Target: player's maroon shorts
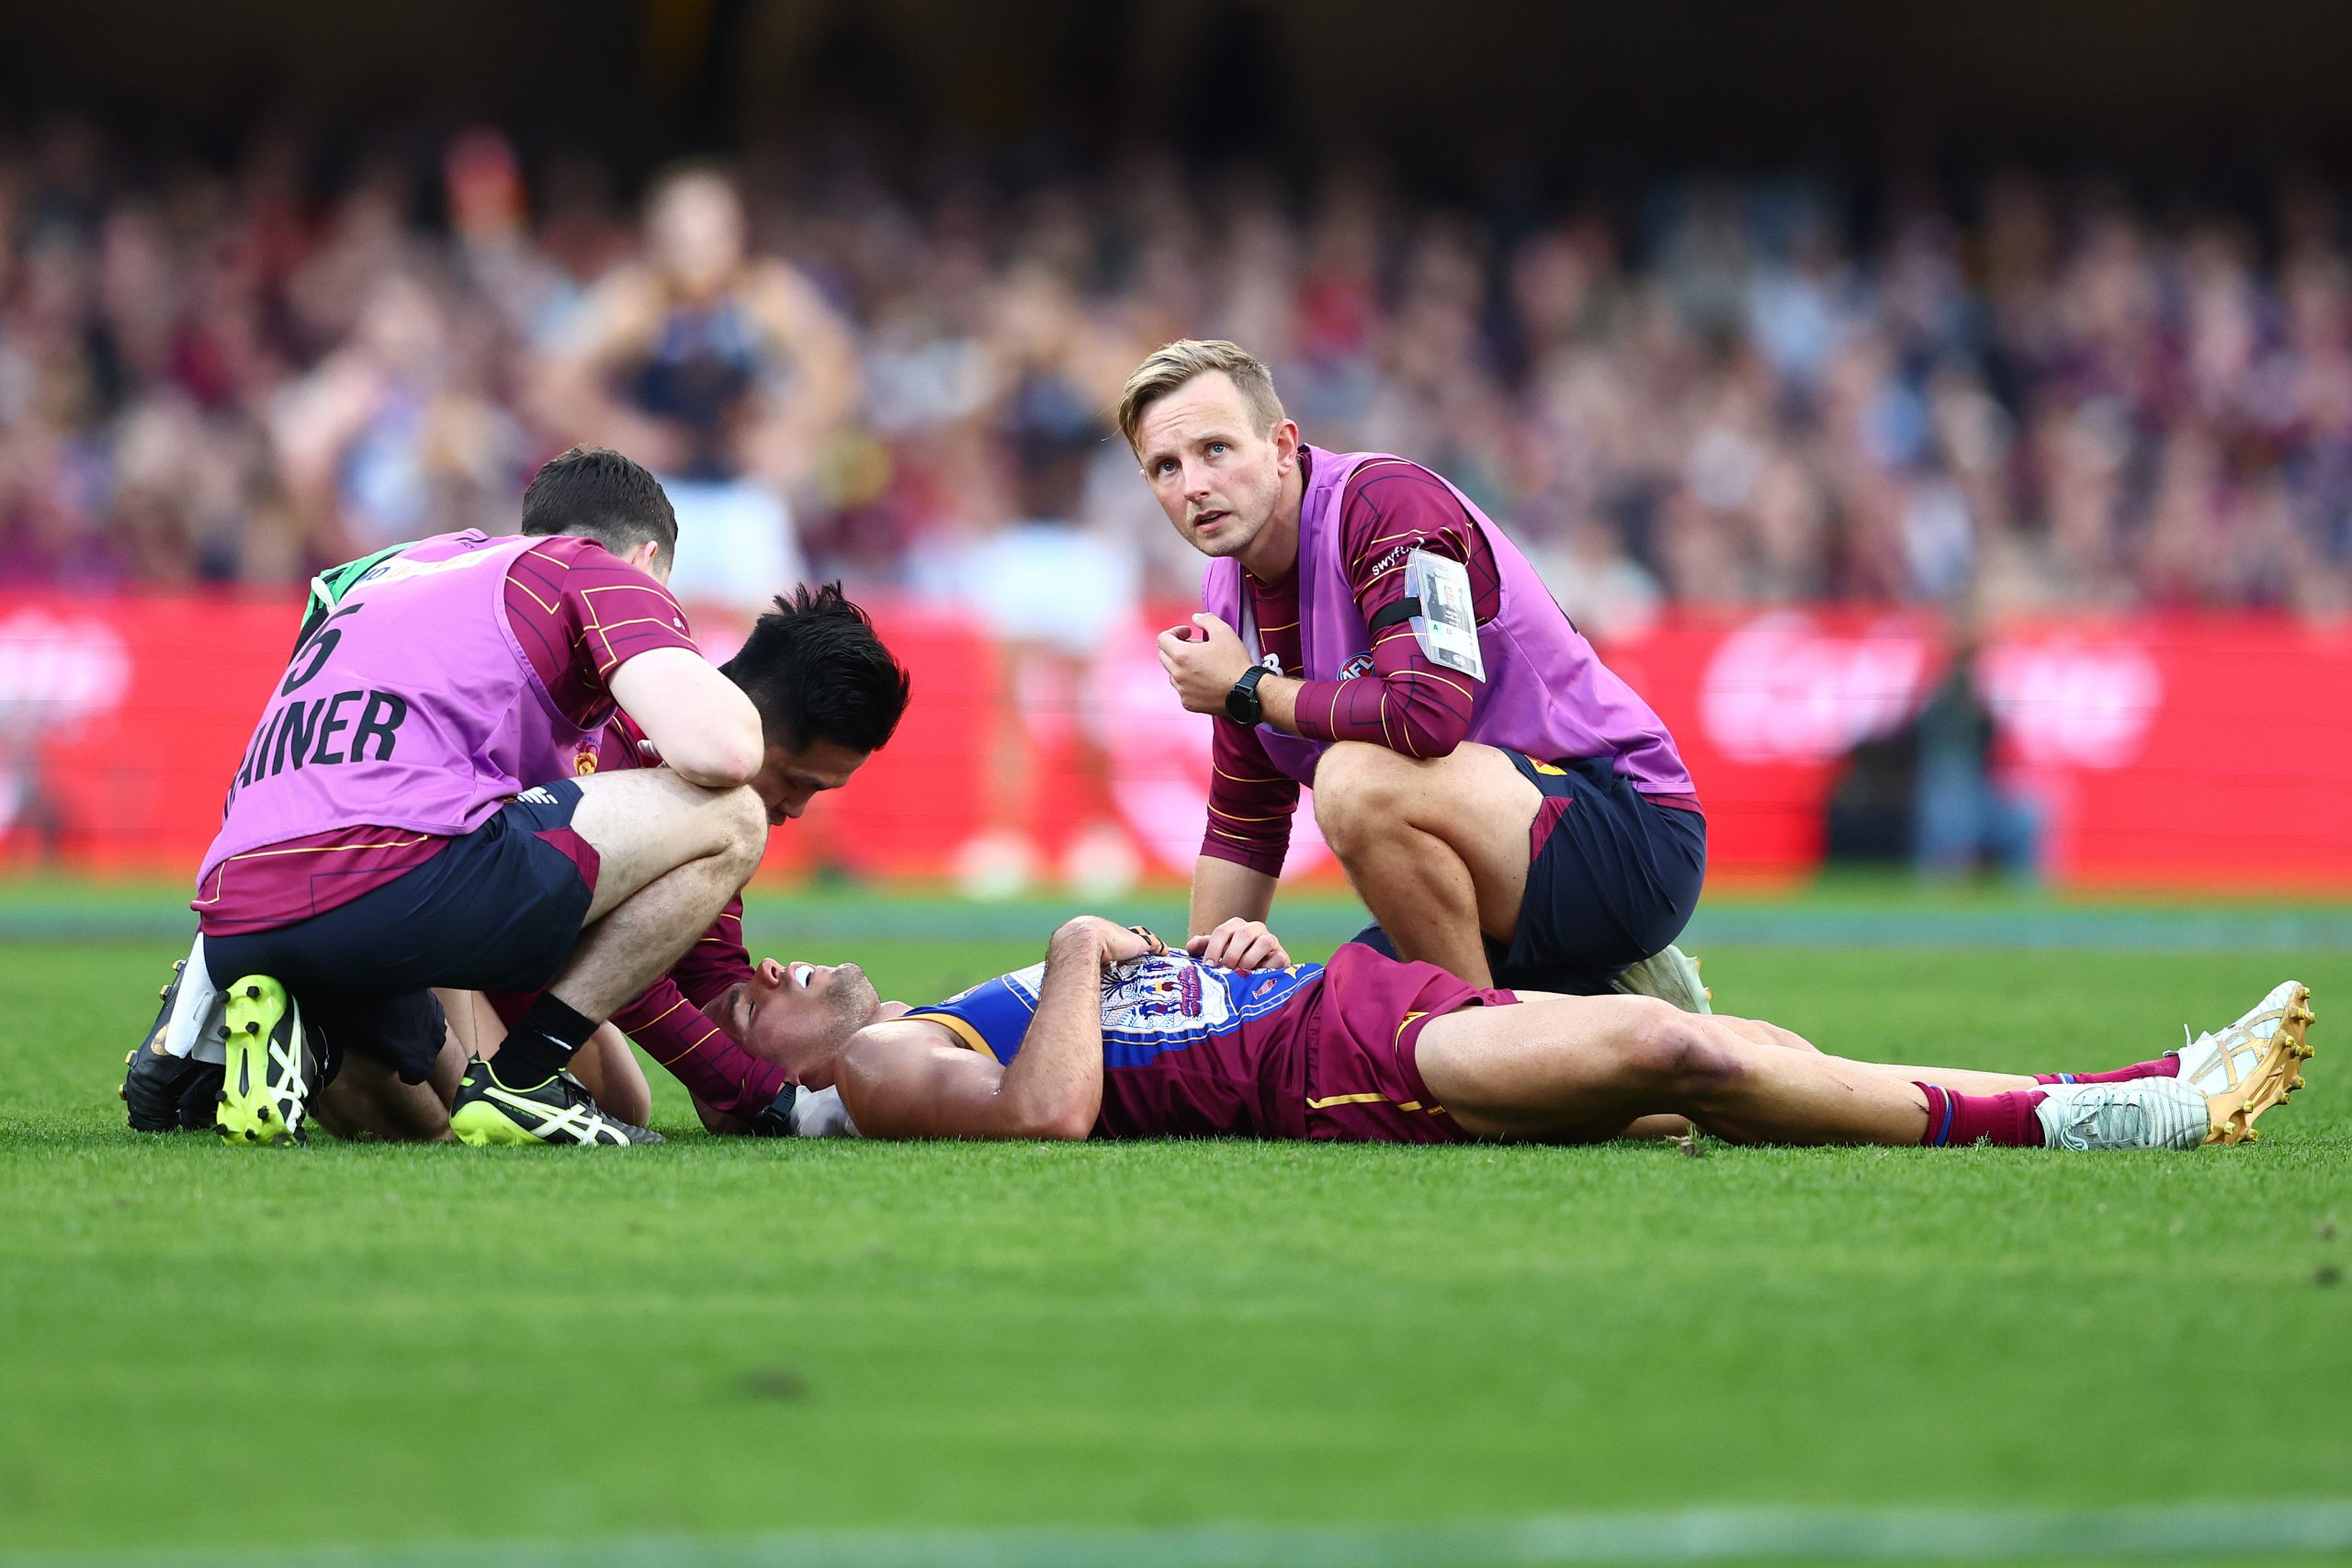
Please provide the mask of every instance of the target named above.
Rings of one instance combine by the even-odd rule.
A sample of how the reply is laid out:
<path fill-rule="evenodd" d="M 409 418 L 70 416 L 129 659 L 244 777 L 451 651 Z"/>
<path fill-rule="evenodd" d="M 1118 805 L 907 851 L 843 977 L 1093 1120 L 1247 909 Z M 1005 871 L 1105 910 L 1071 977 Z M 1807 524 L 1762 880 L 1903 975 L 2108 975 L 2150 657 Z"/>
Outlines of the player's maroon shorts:
<path fill-rule="evenodd" d="M 1391 960 L 1361 942 L 1340 946 L 1328 966 L 1304 1032 L 1305 1073 L 1304 1124 L 1295 1135 L 1324 1140 L 1415 1143 L 1463 1142 L 1470 1138 L 1430 1092 L 1416 1065 L 1419 1037 L 1429 1022 L 1464 1007 L 1512 1004 L 1512 993 L 1472 987 L 1434 964 Z"/>

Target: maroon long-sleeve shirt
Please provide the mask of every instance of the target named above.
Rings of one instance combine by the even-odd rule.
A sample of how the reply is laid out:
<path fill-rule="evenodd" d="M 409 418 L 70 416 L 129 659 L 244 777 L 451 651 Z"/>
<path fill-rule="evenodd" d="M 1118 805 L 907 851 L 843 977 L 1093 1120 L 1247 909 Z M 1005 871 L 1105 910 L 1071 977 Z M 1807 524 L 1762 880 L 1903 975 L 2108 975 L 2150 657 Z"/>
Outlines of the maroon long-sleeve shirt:
<path fill-rule="evenodd" d="M 1476 618 L 1482 626 L 1499 613 L 1500 572 L 1475 522 L 1444 482 L 1428 469 L 1400 458 L 1366 463 L 1351 475 L 1342 495 L 1340 524 L 1348 577 L 1359 612 L 1367 623 L 1404 595 L 1404 563 L 1410 550 L 1420 548 L 1464 563 L 1471 581 Z M 1475 685 L 1469 677 L 1425 659 L 1408 624 L 1397 623 L 1374 637 L 1371 671 L 1345 679 L 1303 681 L 1296 700 L 1297 732 L 1314 740 L 1366 740 L 1413 757 L 1446 756 L 1464 739 L 1472 716 Z M 1272 763 L 1256 728 L 1219 720 L 1214 725 L 1213 771 L 1203 854 L 1279 876 L 1301 787 Z M 1261 647 L 1280 660 L 1282 673 L 1295 675 L 1303 665 L 1296 565 L 1272 584 L 1243 574 Z"/>

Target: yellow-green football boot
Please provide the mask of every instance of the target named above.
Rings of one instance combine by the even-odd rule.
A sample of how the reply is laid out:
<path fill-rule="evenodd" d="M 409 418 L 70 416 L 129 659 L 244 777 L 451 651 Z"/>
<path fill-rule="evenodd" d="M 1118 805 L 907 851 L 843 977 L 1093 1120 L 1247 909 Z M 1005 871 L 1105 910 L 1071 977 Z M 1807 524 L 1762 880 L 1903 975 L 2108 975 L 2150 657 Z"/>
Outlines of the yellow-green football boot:
<path fill-rule="evenodd" d="M 234 1144 L 272 1145 L 307 1143 L 307 1100 L 319 1074 L 296 1001 L 279 982 L 266 976 L 249 975 L 226 986 L 226 1065 L 215 1123 L 223 1140 Z"/>
<path fill-rule="evenodd" d="M 583 1085 L 569 1072 L 560 1072 L 532 1088 L 511 1088 L 497 1077 L 492 1064 L 477 1057 L 470 1061 L 459 1084 L 449 1122 L 458 1140 L 475 1146 L 539 1144 L 581 1146 L 621 1146 L 665 1142 L 658 1133 L 624 1122 L 599 1108 Z"/>

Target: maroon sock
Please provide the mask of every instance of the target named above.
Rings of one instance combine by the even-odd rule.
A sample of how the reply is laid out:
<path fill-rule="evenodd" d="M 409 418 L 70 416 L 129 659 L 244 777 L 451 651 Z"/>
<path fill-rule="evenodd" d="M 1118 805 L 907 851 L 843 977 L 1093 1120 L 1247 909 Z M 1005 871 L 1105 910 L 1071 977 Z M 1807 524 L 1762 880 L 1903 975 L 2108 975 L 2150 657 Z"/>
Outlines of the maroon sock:
<path fill-rule="evenodd" d="M 2093 1073 L 2035 1075 L 2035 1082 L 2046 1085 L 2075 1083 L 2104 1083 L 2120 1082 L 2154 1077 L 2177 1077 L 2180 1065 L 2179 1055 L 2176 1053 L 2120 1069 Z"/>
<path fill-rule="evenodd" d="M 1933 1084 L 1917 1083 L 1928 1098 L 1928 1126 L 1920 1141 L 1924 1146 L 1969 1146 L 1982 1139 L 1998 1146 L 2042 1146 L 2044 1139 L 2033 1109 L 2047 1096 L 2042 1092 L 2023 1090 L 1990 1095 L 1961 1095 Z"/>

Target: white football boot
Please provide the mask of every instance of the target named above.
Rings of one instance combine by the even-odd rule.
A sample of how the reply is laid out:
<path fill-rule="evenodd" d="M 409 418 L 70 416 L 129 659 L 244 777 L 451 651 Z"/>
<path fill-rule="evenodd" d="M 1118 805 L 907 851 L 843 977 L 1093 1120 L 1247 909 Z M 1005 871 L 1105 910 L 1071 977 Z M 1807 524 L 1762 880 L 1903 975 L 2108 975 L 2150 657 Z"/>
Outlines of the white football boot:
<path fill-rule="evenodd" d="M 2215 1127 L 2209 1098 L 2180 1079 L 2158 1077 L 2117 1082 L 2047 1086 L 2045 1097 L 2034 1109 L 2048 1147 L 2079 1151 L 2125 1149 L 2193 1149 L 2206 1142 Z"/>
<path fill-rule="evenodd" d="M 2216 1141 L 2233 1143 L 2254 1136 L 2254 1120 L 2303 1086 L 2299 1066 L 2314 1054 L 2306 1035 L 2314 1020 L 2308 987 L 2290 979 L 2274 987 L 2255 1008 L 2230 1025 L 2188 1042 L 2178 1053 L 2178 1078 L 2213 1100 Z"/>
<path fill-rule="evenodd" d="M 1696 1014 L 1712 1014 L 1711 993 L 1701 976 L 1700 963 L 1671 943 L 1658 953 L 1628 967 L 1611 985 L 1618 993 L 1647 996 L 1661 999 L 1684 1011 Z"/>

